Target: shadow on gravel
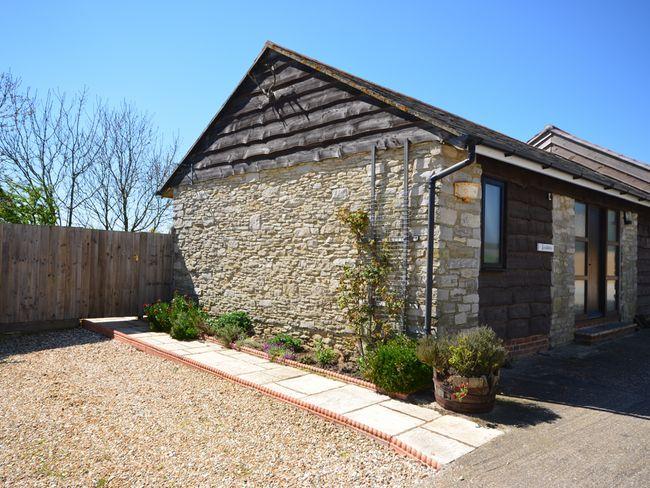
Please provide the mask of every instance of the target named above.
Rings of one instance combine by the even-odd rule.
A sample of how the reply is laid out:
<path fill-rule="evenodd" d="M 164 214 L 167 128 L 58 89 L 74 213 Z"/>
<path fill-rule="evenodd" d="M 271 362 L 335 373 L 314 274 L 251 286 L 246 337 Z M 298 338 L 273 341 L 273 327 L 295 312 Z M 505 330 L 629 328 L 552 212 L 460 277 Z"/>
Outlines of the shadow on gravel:
<path fill-rule="evenodd" d="M 644 329 L 630 336 L 594 346 L 583 346 L 574 344 L 518 361 L 509 369 L 503 370 L 501 381 L 501 391 L 504 396 L 586 408 L 642 418 L 650 418 L 650 401 L 647 393 L 650 389 L 650 329 Z"/>
<path fill-rule="evenodd" d="M 21 360 L 12 357 L 16 356 L 44 350 L 62 348 L 107 341 L 109 339 L 101 335 L 79 328 L 41 332 L 18 334 L 6 334 L 0 335 L 0 365 L 3 364 L 21 362 Z"/>

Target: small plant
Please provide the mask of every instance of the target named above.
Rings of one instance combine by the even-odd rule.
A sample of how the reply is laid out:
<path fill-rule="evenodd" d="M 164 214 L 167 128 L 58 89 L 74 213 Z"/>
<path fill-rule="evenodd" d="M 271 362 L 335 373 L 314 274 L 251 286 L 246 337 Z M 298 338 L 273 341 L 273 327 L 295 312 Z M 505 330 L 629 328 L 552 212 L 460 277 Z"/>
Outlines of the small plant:
<path fill-rule="evenodd" d="M 423 338 L 418 342 L 417 355 L 421 361 L 431 366 L 439 373 L 444 376 L 454 374 L 464 377 L 479 377 L 496 373 L 504 365 L 507 354 L 502 342 L 493 330 L 487 327 L 481 327 L 447 338 L 441 338 L 429 336 Z"/>
<path fill-rule="evenodd" d="M 300 352 L 302 349 L 302 341 L 299 339 L 294 337 L 287 334 L 277 334 L 267 342 L 272 346 L 287 349 L 293 352 Z"/>
<path fill-rule="evenodd" d="M 423 363 L 431 366 L 436 371 L 441 374 L 446 375 L 449 369 L 449 358 L 451 353 L 449 340 L 435 336 L 425 336 L 418 341 L 418 345 L 416 351 L 417 356 Z"/>
<path fill-rule="evenodd" d="M 214 329 L 216 335 L 224 340 L 225 344 L 229 346 L 235 343 L 246 336 L 245 330 L 235 324 L 230 323 L 224 325 L 220 328 Z"/>
<path fill-rule="evenodd" d="M 271 361 L 277 361 L 278 359 L 295 360 L 296 358 L 295 352 L 291 349 L 282 345 L 278 344 L 265 343 L 263 347 L 263 351 L 267 353 Z"/>
<path fill-rule="evenodd" d="M 237 340 L 235 344 L 239 347 L 247 347 L 252 349 L 261 350 L 262 350 L 263 346 L 262 344 L 254 339 L 250 338 L 239 338 L 241 339 Z"/>
<path fill-rule="evenodd" d="M 469 387 L 467 383 L 462 383 L 459 385 L 454 387 L 454 391 L 452 394 L 452 398 L 456 400 L 461 401 L 468 395 L 469 391 Z"/>
<path fill-rule="evenodd" d="M 253 333 L 253 324 L 251 319 L 247 313 L 242 311 L 237 311 L 224 314 L 215 319 L 209 319 L 209 325 L 210 333 L 220 338 L 229 346 L 234 343 L 245 338 Z"/>
<path fill-rule="evenodd" d="M 336 363 L 338 359 L 338 353 L 333 349 L 324 344 L 322 339 L 320 339 L 315 342 L 314 353 L 315 358 L 318 364 L 322 366 L 326 366 L 331 365 Z"/>
<path fill-rule="evenodd" d="M 449 367 L 457 374 L 464 377 L 479 377 L 483 375 L 490 375 L 495 373 L 504 365 L 507 355 L 507 351 L 494 331 L 488 327 L 480 327 L 467 333 L 462 333 L 455 337 L 450 346 Z"/>
<path fill-rule="evenodd" d="M 254 331 L 253 328 L 253 323 L 248 313 L 241 311 L 234 311 L 232 312 L 224 313 L 213 322 L 214 328 L 219 328 L 229 326 L 236 326 L 243 330 L 246 335 L 252 335 Z"/>
<path fill-rule="evenodd" d="M 170 314 L 171 310 L 171 305 L 166 302 L 158 301 L 152 304 L 144 304 L 144 314 L 146 315 L 150 330 L 156 332 L 169 332 L 171 328 Z"/>
<path fill-rule="evenodd" d="M 416 353 L 416 342 L 408 337 L 400 335 L 370 350 L 359 360 L 360 370 L 364 377 L 386 392 L 395 393 L 411 393 L 429 386 L 432 381 L 432 368 L 418 360 Z"/>
<path fill-rule="evenodd" d="M 177 340 L 193 340 L 198 338 L 207 328 L 207 321 L 208 317 L 207 312 L 198 306 L 198 304 L 188 297 L 177 294 L 171 301 L 170 310 L 170 320 L 171 326 L 170 331 L 170 335 Z"/>
<path fill-rule="evenodd" d="M 196 324 L 195 317 L 190 312 L 182 311 L 176 314 L 170 332 L 172 338 L 183 341 L 188 340 L 194 340 L 198 338 L 201 332 L 200 328 Z"/>
<path fill-rule="evenodd" d="M 337 303 L 340 309 L 344 311 L 357 339 L 360 355 L 364 356 L 366 347 L 372 348 L 378 343 L 384 342 L 393 335 L 394 326 L 403 309 L 404 303 L 402 299 L 390 286 L 390 277 L 391 269 L 388 248 L 377 239 L 375 230 L 372 226 L 368 213 L 362 210 L 352 211 L 346 208 L 341 208 L 338 213 L 339 220 L 346 225 L 352 234 L 357 255 L 354 265 L 345 265 L 338 289 Z"/>

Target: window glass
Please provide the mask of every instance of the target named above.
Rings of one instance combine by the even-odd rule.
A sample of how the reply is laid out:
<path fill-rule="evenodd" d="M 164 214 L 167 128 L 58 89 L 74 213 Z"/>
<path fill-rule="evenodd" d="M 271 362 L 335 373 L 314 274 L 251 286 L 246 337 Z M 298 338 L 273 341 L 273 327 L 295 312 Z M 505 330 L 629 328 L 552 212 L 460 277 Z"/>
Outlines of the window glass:
<path fill-rule="evenodd" d="M 617 230 L 617 212 L 608 209 L 607 214 L 607 240 L 614 242 L 618 241 Z"/>
<path fill-rule="evenodd" d="M 575 314 L 583 314 L 585 309 L 585 280 L 575 280 L 575 293 L 574 306 Z"/>
<path fill-rule="evenodd" d="M 575 253 L 574 257 L 575 267 L 575 276 L 582 276 L 586 275 L 586 253 L 585 251 L 586 247 L 586 243 L 578 240 L 575 244 Z"/>
<path fill-rule="evenodd" d="M 607 312 L 612 312 L 616 310 L 616 280 L 607 280 L 606 293 L 606 300 Z"/>
<path fill-rule="evenodd" d="M 484 206 L 483 223 L 484 227 L 483 242 L 483 262 L 487 264 L 500 264 L 501 260 L 502 226 L 502 196 L 503 188 L 499 185 L 489 183 L 485 183 L 484 188 L 483 202 Z"/>
<path fill-rule="evenodd" d="M 617 246 L 607 245 L 606 268 L 606 276 L 616 276 L 616 262 Z"/>
<path fill-rule="evenodd" d="M 575 205 L 575 235 L 578 237 L 586 237 L 586 205 L 582 203 L 576 202 Z"/>

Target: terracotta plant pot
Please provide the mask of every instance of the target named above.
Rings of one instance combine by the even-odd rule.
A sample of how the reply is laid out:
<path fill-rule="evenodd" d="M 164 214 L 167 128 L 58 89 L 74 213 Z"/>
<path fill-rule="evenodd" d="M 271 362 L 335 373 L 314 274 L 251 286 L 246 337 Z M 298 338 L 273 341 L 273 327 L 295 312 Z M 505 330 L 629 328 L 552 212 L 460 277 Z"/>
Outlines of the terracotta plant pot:
<path fill-rule="evenodd" d="M 485 413 L 489 412 L 494 408 L 495 400 L 499 377 L 498 373 L 489 377 L 485 376 L 478 378 L 466 378 L 455 375 L 444 377 L 434 371 L 434 380 L 435 396 L 436 402 L 444 408 L 459 413 Z M 461 398 L 456 398 L 458 392 L 458 388 L 461 384 L 465 384 L 467 389 L 467 395 Z"/>

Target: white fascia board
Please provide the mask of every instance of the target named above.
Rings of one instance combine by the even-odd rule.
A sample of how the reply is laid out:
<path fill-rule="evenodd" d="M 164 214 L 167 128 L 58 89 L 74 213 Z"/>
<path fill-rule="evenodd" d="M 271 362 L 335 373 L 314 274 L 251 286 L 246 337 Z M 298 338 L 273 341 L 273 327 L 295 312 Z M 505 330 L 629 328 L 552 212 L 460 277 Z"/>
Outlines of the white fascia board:
<path fill-rule="evenodd" d="M 639 201 L 638 197 L 627 194 L 621 195 L 618 190 L 607 189 L 602 185 L 582 178 L 578 179 L 573 179 L 572 175 L 565 173 L 554 168 L 549 168 L 543 169 L 542 164 L 514 155 L 506 157 L 502 151 L 483 145 L 476 145 L 476 153 L 503 162 L 570 183 L 574 185 L 583 187 L 643 206 L 650 207 L 650 201 L 645 200 Z"/>

